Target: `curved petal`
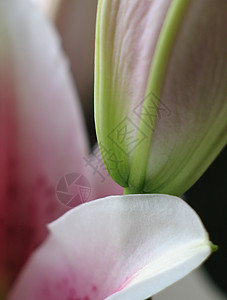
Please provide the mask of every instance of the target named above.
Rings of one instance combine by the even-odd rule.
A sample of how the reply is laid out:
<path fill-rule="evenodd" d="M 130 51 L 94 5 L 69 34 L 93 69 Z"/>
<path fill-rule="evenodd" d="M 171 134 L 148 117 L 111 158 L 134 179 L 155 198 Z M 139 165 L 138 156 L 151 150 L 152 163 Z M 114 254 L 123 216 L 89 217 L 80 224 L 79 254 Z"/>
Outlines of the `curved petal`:
<path fill-rule="evenodd" d="M 0 235 L 1 239 L 0 262 L 0 276 L 11 282 L 31 251 L 43 240 L 47 233 L 45 225 L 65 212 L 67 208 L 57 201 L 55 194 L 55 188 L 58 181 L 65 174 L 72 171 L 82 173 L 85 168 L 83 158 L 87 153 L 87 140 L 77 96 L 72 85 L 67 61 L 61 51 L 58 37 L 48 22 L 30 1 L 0 0 L 0 103 L 1 107 L 0 114 L 2 123 L 0 131 L 1 144 L 0 159 L 1 168 L 0 173 L 0 197 Z"/>
<path fill-rule="evenodd" d="M 207 258 L 211 250 L 207 234 L 197 214 L 181 199 L 172 196 L 160 195 L 140 195 L 114 196 L 91 202 L 77 207 L 49 225 L 50 235 L 47 241 L 37 250 L 28 263 L 15 286 L 11 295 L 10 300 L 28 299 L 33 300 L 39 299 L 48 300 L 53 299 L 57 300 L 76 299 L 89 299 L 98 300 L 106 298 L 111 299 L 130 299 L 135 300 L 147 298 L 184 276 L 199 265 Z"/>
<path fill-rule="evenodd" d="M 98 11 L 96 50 L 96 65 L 95 94 L 96 126 L 99 143 L 103 143 L 106 148 L 113 150 L 121 163 L 118 169 L 109 170 L 112 177 L 120 184 L 135 193 L 149 193 L 154 192 L 181 195 L 198 179 L 221 150 L 226 143 L 226 120 L 227 108 L 226 93 L 227 89 L 226 82 L 227 70 L 225 62 L 227 47 L 225 35 L 227 2 L 220 0 L 216 2 L 212 0 L 158 0 L 150 1 L 142 0 L 122 1 L 100 0 Z M 108 168 L 108 160 L 105 162 Z"/>

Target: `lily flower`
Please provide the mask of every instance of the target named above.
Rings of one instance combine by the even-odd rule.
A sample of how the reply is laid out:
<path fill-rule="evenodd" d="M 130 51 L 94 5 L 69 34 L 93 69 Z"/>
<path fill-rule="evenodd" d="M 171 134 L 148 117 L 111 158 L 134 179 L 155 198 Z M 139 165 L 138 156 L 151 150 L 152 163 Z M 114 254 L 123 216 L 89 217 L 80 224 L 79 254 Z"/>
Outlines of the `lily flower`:
<path fill-rule="evenodd" d="M 0 234 L 1 247 L 0 296 L 12 300 L 36 300 L 105 299 L 141 299 L 149 297 L 187 274 L 202 263 L 214 249 L 197 214 L 181 199 L 166 195 L 142 195 L 114 196 L 82 204 L 63 215 L 67 209 L 57 202 L 55 191 L 58 179 L 70 172 L 83 173 L 91 184 L 91 200 L 109 193 L 120 192 L 119 187 L 108 178 L 100 185 L 93 172 L 89 172 L 84 161 L 88 154 L 88 148 L 81 110 L 70 76 L 67 62 L 60 49 L 58 37 L 45 17 L 28 0 L 1 0 L 0 5 L 0 115 L 2 122 L 0 134 L 1 141 L 0 162 L 1 167 L 0 204 L 1 221 Z M 49 225 L 49 235 L 44 225 L 52 220 L 56 220 Z"/>
<path fill-rule="evenodd" d="M 55 193 L 57 184 L 61 177 L 73 172 L 82 175 L 88 180 L 90 187 L 90 194 L 86 201 L 114 194 L 122 194 L 123 190 L 109 177 L 105 175 L 105 182 L 95 174 L 93 169 L 86 162 L 97 158 L 89 156 L 89 147 L 81 109 L 76 90 L 72 83 L 68 64 L 60 48 L 59 39 L 55 32 L 45 18 L 38 11 L 30 1 L 2 0 L 0 4 L 0 139 L 0 280 L 0 294 L 9 289 L 27 259 L 32 252 L 47 236 L 46 224 L 54 220 L 70 209 L 58 201 Z M 81 204 L 79 197 L 72 206 Z"/>
<path fill-rule="evenodd" d="M 227 7 L 227 1 L 199 0 L 157 0 L 151 1 L 141 0 L 123 1 L 100 0 L 98 6 L 96 48 L 95 113 L 97 136 L 104 161 L 109 172 L 113 179 L 126 189 L 126 193 L 163 193 L 179 195 L 185 192 L 200 177 L 226 144 L 227 114 L 226 87 L 226 79 L 227 71 L 225 62 L 227 46 L 225 29 L 227 25 L 227 20 L 225 14 Z M 111 151 L 117 163 L 113 164 L 111 160 L 105 156 L 105 151 Z"/>

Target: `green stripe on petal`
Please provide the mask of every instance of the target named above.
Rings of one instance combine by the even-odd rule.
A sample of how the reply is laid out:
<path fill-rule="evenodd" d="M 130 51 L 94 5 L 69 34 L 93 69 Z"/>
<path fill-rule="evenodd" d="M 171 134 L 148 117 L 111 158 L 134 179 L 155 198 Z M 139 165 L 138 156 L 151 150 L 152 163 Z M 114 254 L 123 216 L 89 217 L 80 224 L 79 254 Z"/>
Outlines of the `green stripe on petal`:
<path fill-rule="evenodd" d="M 129 182 L 129 187 L 135 192 L 140 192 L 144 191 L 144 186 L 146 179 L 146 173 L 149 156 L 153 133 L 157 116 L 157 111 L 159 107 L 159 101 L 161 97 L 162 89 L 169 60 L 175 39 L 181 25 L 184 16 L 188 8 L 190 0 L 174 0 L 170 7 L 158 41 L 154 56 L 152 63 L 150 74 L 146 91 L 146 96 L 142 110 L 142 114 L 146 114 L 149 119 L 153 112 L 150 110 L 156 107 L 156 115 L 153 120 L 152 129 L 147 127 L 146 123 L 150 121 L 145 119 L 140 121 L 140 127 L 139 125 L 140 132 L 145 133 L 148 137 L 145 143 L 135 149 L 131 166 Z M 156 95 L 156 97 L 150 97 L 151 93 Z M 153 105 L 150 106 L 151 100 Z"/>

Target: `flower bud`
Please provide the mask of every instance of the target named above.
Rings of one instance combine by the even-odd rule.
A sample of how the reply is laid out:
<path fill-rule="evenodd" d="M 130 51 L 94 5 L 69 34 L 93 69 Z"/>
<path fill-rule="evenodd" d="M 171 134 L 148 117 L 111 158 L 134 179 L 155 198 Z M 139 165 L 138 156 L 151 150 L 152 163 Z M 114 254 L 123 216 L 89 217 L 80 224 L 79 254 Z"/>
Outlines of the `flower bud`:
<path fill-rule="evenodd" d="M 226 83 L 227 69 L 225 63 L 227 48 L 227 43 L 225 31 L 227 24 L 225 13 L 227 9 L 227 2 L 220 0 L 216 1 L 210 0 L 157 0 L 151 1 L 141 0 L 121 1 L 101 0 L 98 7 L 96 40 L 95 83 L 95 117 L 97 134 L 100 148 L 107 168 L 113 179 L 125 188 L 127 193 L 164 193 L 180 195 L 193 185 L 208 167 L 225 145 L 227 124 L 226 119 L 227 110 L 226 93 L 227 87 Z"/>

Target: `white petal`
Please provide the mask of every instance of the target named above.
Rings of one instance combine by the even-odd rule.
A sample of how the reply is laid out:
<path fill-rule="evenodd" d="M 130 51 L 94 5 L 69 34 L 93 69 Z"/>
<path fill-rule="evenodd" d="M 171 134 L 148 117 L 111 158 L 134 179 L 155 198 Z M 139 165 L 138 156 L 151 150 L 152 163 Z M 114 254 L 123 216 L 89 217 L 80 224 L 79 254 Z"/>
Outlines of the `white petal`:
<path fill-rule="evenodd" d="M 111 296 L 107 299 L 144 299 L 156 293 L 187 274 L 199 265 L 207 258 L 211 251 L 207 233 L 196 213 L 181 199 L 166 195 L 129 195 L 127 196 L 113 196 L 82 205 L 70 211 L 50 225 L 50 237 L 40 250 L 36 252 L 28 264 L 18 281 L 11 299 L 15 300 L 24 299 L 35 300 L 39 296 L 41 300 L 52 299 L 47 297 L 56 295 L 55 285 L 67 279 L 68 287 L 60 288 L 58 294 L 54 299 L 66 300 L 72 287 L 77 298 L 99 300 Z M 48 288 L 49 296 L 44 295 Z"/>

